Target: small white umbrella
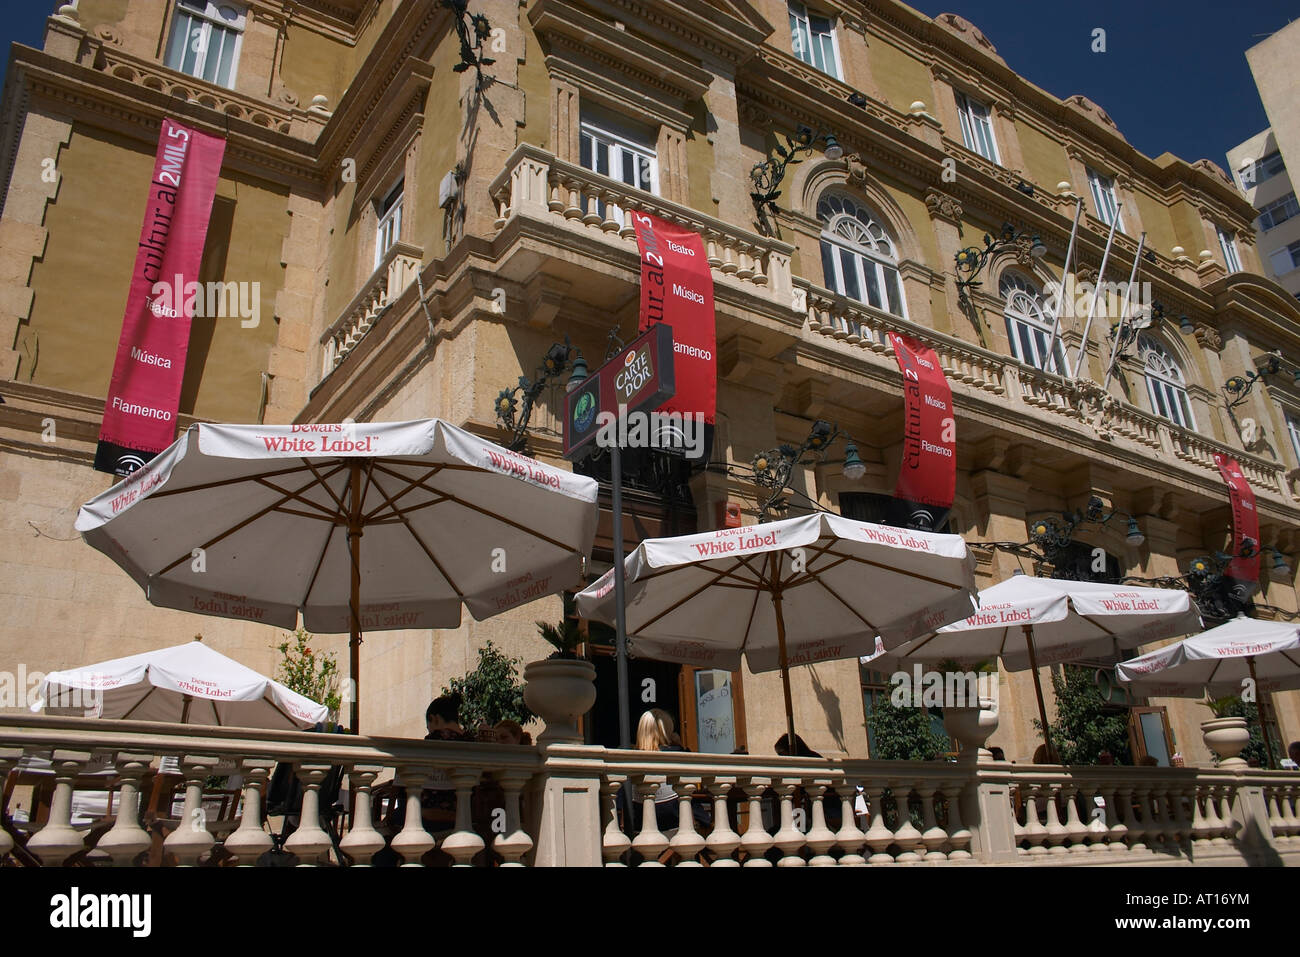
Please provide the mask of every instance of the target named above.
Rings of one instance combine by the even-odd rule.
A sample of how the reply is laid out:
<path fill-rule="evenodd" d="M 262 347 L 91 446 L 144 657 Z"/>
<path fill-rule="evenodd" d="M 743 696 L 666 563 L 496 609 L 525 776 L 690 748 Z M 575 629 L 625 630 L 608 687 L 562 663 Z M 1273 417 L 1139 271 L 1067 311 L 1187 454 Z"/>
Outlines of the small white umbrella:
<path fill-rule="evenodd" d="M 875 655 L 884 663 L 990 660 L 1000 656 L 1008 671 L 1032 670 L 1040 720 L 1049 754 L 1053 753 L 1038 667 L 1080 658 L 1105 655 L 1164 638 L 1194 632 L 1203 625 L 1187 591 L 1015 575 L 980 592 L 977 613 L 898 647 L 885 638 L 886 655 Z"/>
<path fill-rule="evenodd" d="M 111 557 L 142 587 L 153 605 L 294 628 L 300 612 L 308 631 L 349 634 L 353 687 L 359 682 L 359 647 L 362 631 L 458 627 L 463 604 L 478 621 L 578 584 L 595 536 L 597 482 L 514 453 L 438 419 L 394 423 L 271 426 L 198 424 L 138 471 L 82 507 L 75 525 L 88 543 Z M 352 728 L 357 731 L 359 694 L 352 695 Z"/>
<path fill-rule="evenodd" d="M 1300 629 L 1297 625 L 1261 621 L 1241 616 L 1225 624 L 1117 665 L 1117 677 L 1137 693 L 1149 696 L 1198 697 L 1205 691 L 1214 696 L 1240 695 L 1248 679 L 1253 682 L 1262 725 L 1264 718 L 1263 709 L 1266 693 L 1300 688 Z M 1265 733 L 1265 743 L 1271 765 L 1272 749 Z"/>
<path fill-rule="evenodd" d="M 114 719 L 131 719 L 200 725 L 279 729 L 306 729 L 327 719 L 327 708 L 197 641 L 46 675 L 37 692 L 46 707 L 69 707 L 93 697 L 98 702 L 93 716 Z"/>
<path fill-rule="evenodd" d="M 969 614 L 974 607 L 974 561 L 960 536 L 911 531 L 854 521 L 824 512 L 766 524 L 643 541 L 625 560 L 627 629 L 633 651 L 641 657 L 733 671 L 739 667 L 742 653 L 755 673 L 781 669 L 791 747 L 794 733 L 788 666 L 859 656 L 872 650 L 878 633 L 897 643 Z M 614 621 L 613 569 L 576 597 L 582 615 L 606 622 Z"/>

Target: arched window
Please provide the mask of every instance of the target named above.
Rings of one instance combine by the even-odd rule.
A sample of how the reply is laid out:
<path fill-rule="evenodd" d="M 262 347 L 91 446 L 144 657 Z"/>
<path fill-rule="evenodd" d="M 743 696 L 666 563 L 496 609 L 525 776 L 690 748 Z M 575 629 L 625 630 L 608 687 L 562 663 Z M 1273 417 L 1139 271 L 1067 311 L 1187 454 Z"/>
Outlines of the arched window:
<path fill-rule="evenodd" d="M 821 199 L 817 208 L 817 215 L 822 224 L 821 249 L 825 281 L 833 291 L 904 318 L 906 313 L 894 245 L 886 231 L 869 211 L 848 197 L 831 193 Z"/>
<path fill-rule="evenodd" d="M 1004 316 L 1011 350 L 1016 359 L 1035 367 L 1063 374 L 1067 371 L 1063 344 L 1058 336 L 1052 350 L 1054 354 L 1049 362 L 1049 346 L 1052 336 L 1052 324 L 1047 315 L 1040 290 L 1029 280 L 1018 273 L 1009 271 L 1003 273 L 999 283 L 999 293 L 1004 301 Z"/>
<path fill-rule="evenodd" d="M 1185 378 L 1177 362 L 1166 348 L 1151 338 L 1143 336 L 1139 338 L 1139 354 L 1143 361 L 1148 391 L 1153 411 L 1158 415 L 1186 428 L 1195 430 L 1196 426 L 1185 385 Z"/>

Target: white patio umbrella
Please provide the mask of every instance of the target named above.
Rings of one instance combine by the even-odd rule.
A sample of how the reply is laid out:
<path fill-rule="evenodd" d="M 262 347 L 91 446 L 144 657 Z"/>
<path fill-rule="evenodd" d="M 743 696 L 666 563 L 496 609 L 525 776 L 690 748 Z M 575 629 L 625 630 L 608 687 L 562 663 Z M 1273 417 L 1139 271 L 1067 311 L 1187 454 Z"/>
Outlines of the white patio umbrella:
<path fill-rule="evenodd" d="M 1039 713 L 1049 757 L 1053 755 L 1038 667 L 1085 657 L 1102 656 L 1164 638 L 1195 632 L 1203 625 L 1187 591 L 1015 575 L 979 592 L 979 610 L 964 620 L 951 624 L 899 646 L 884 638 L 885 655 L 875 655 L 881 666 L 950 660 L 973 662 L 1000 657 L 1008 671 L 1032 670 Z"/>
<path fill-rule="evenodd" d="M 824 512 L 771 523 L 676 537 L 644 540 L 626 559 L 626 622 L 633 652 L 640 657 L 727 670 L 739 669 L 742 653 L 755 673 L 781 669 L 791 749 L 795 741 L 788 666 L 859 656 L 874 648 L 877 633 L 901 642 L 970 613 L 974 606 L 973 559 L 959 536 L 905 530 L 854 521 Z M 576 597 L 582 615 L 609 623 L 614 620 L 613 569 Z"/>
<path fill-rule="evenodd" d="M 1258 620 L 1240 616 L 1225 624 L 1117 665 L 1117 677 L 1139 695 L 1164 697 L 1199 697 L 1206 691 L 1212 696 L 1240 695 L 1248 678 L 1253 682 L 1263 725 L 1266 692 L 1300 689 L 1300 626 Z M 1269 763 L 1273 763 L 1271 743 L 1264 734 Z"/>
<path fill-rule="evenodd" d="M 92 696 L 96 702 L 94 717 L 156 721 L 198 725 L 280 729 L 306 729 L 326 719 L 328 708 L 196 641 L 46 675 L 37 692 L 45 707 L 80 706 Z"/>
<path fill-rule="evenodd" d="M 359 645 L 363 631 L 458 627 L 463 604 L 478 621 L 580 583 L 583 558 L 590 554 L 596 528 L 597 481 L 547 466 L 436 419 L 394 423 L 272 426 L 198 424 L 144 467 L 82 507 L 75 525 L 89 544 L 113 558 L 142 587 L 153 605 L 294 628 L 301 612 L 304 628 L 317 633 L 351 633 L 352 730 L 359 724 Z"/>

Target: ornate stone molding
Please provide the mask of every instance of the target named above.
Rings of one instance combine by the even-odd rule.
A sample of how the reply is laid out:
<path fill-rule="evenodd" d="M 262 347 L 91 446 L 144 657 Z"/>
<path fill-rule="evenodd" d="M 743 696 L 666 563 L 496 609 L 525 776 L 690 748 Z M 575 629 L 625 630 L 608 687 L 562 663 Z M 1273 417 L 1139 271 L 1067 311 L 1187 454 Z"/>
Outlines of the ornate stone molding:
<path fill-rule="evenodd" d="M 1218 353 L 1222 351 L 1223 343 L 1222 337 L 1218 330 L 1205 323 L 1197 323 L 1194 332 L 1195 339 L 1202 348 Z"/>
<path fill-rule="evenodd" d="M 926 205 L 932 218 L 946 220 L 956 225 L 960 224 L 963 214 L 962 205 L 953 197 L 938 191 L 930 191 L 925 198 Z"/>

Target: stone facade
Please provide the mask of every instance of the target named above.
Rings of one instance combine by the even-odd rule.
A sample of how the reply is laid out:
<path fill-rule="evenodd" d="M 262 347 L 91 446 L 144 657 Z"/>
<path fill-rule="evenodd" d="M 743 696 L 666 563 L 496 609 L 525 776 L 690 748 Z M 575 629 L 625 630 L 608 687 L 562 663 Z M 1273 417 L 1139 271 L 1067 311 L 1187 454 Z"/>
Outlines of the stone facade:
<path fill-rule="evenodd" d="M 885 330 L 916 335 L 935 347 L 953 388 L 959 434 L 957 496 L 949 527 L 972 542 L 1024 542 L 1033 517 L 1080 507 L 1093 494 L 1138 519 L 1147 542 L 1127 547 L 1121 522 L 1078 532 L 1131 576 L 1172 576 L 1229 541 L 1231 519 L 1213 453 L 1235 454 L 1257 491 L 1263 543 L 1295 559 L 1299 513 L 1283 408 L 1300 407 L 1300 388 L 1271 377 L 1229 416 L 1217 388 L 1271 350 L 1295 354 L 1300 305 L 1263 274 L 1253 247 L 1243 243 L 1241 272 L 1193 258 L 1223 226 L 1247 235 L 1255 211 L 1214 168 L 1136 152 L 1104 112 L 1082 96 L 1058 100 L 1017 75 L 978 28 L 951 14 L 933 21 L 892 0 L 821 3 L 835 24 L 836 77 L 795 57 L 785 2 L 474 0 L 489 22 L 487 84 L 458 66 L 460 47 L 446 8 L 412 0 L 251 3 L 233 90 L 188 77 L 162 64 L 175 5 L 136 0 L 81 0 L 76 13 L 50 18 L 43 52 L 16 47 L 3 100 L 3 271 L 0 280 L 0 493 L 15 543 L 0 577 L 0 661 L 48 671 L 189 639 L 195 632 L 256 669 L 274 668 L 273 629 L 155 609 L 111 562 L 74 539 L 75 508 L 109 483 L 90 468 L 158 126 L 164 114 L 229 137 L 218 197 L 223 233 L 209 236 L 208 262 L 227 281 L 259 281 L 266 316 L 258 328 L 196 323 L 182 414 L 212 420 L 285 422 L 441 418 L 501 440 L 492 401 L 566 334 L 593 362 L 603 355 L 610 325 L 635 329 L 638 274 L 635 244 L 617 210 L 646 209 L 699 230 L 713 265 L 718 327 L 718 429 L 711 465 L 691 478 L 694 528 L 711 529 L 728 503 L 755 522 L 758 498 L 747 466 L 755 451 L 802 440 L 814 419 L 832 420 L 856 439 L 868 475 L 849 483 L 833 460 L 795 473 L 798 493 L 834 511 L 853 493 L 891 494 L 901 454 L 901 398 Z M 1072 382 L 1015 359 L 997 285 L 1009 269 L 1040 288 L 1061 272 L 1077 195 L 1087 199 L 1076 250 L 1076 278 L 1100 267 L 1107 230 L 1089 196 L 1087 168 L 1112 177 L 1125 219 L 1105 278 L 1122 280 L 1146 231 L 1146 280 L 1172 316 L 1188 315 L 1199 333 L 1181 337 L 1174 322 L 1153 334 L 1181 368 L 1195 429 L 1162 419 L 1147 390 L 1140 358 L 1125 358 L 1104 392 L 1111 316 L 1084 334 L 1082 315 L 1061 319 L 1070 358 L 1086 347 L 1080 379 Z M 427 699 L 470 666 L 486 638 L 528 661 L 547 654 L 532 622 L 562 614 L 558 597 L 457 631 L 368 634 L 362 648 L 367 732 L 418 735 Z M 889 238 L 904 303 L 892 313 L 852 299 L 823 270 L 819 202 L 832 194 L 867 208 Z M 791 677 L 800 735 L 824 755 L 867 756 L 862 680 L 856 661 L 797 668 Z M 789 168 L 770 237 L 755 220 L 748 169 L 768 157 L 774 136 L 802 125 L 835 134 L 846 156 L 831 161 L 819 149 Z M 656 160 L 658 196 L 583 169 L 582 123 L 611 119 Z M 1045 259 L 1011 251 L 989 262 L 967 306 L 959 302 L 952 257 L 1007 221 L 1043 240 Z M 779 676 L 742 673 L 744 741 L 753 754 L 768 753 L 784 727 Z M 1001 674 L 1001 725 L 990 742 L 1024 763 L 1037 745 L 1030 675 Z M 1163 700 L 1174 742 L 1191 763 L 1208 761 L 1197 727 L 1210 713 L 1192 701 Z M 955 91 L 988 107 L 1000 163 L 964 147 Z M 396 246 L 376 258 L 379 203 L 401 182 L 404 207 Z M 556 390 L 534 415 L 530 451 L 558 460 Z M 1005 578 L 1022 563 L 1008 552 L 984 550 L 978 570 L 982 586 Z M 1283 739 L 1300 738 L 1300 695 L 1276 696 Z M 1295 612 L 1294 577 L 1265 583 L 1261 602 Z M 346 660 L 345 638 L 320 639 Z M 440 184 L 457 186 L 439 207 Z"/>

